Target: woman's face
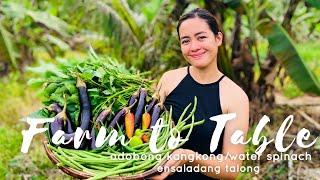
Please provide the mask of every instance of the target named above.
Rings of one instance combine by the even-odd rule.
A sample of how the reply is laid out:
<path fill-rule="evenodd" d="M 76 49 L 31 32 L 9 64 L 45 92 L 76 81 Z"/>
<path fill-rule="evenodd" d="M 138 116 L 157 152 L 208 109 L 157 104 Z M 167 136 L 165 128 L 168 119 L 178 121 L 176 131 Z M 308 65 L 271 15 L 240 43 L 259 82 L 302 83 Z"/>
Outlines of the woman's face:
<path fill-rule="evenodd" d="M 179 30 L 181 50 L 184 57 L 191 65 L 195 67 L 200 69 L 205 68 L 213 63 L 215 63 L 217 55 L 218 49 L 222 42 L 222 33 L 215 35 L 210 29 L 208 24 L 204 20 L 197 17 L 195 18 L 188 19 L 181 23 Z"/>

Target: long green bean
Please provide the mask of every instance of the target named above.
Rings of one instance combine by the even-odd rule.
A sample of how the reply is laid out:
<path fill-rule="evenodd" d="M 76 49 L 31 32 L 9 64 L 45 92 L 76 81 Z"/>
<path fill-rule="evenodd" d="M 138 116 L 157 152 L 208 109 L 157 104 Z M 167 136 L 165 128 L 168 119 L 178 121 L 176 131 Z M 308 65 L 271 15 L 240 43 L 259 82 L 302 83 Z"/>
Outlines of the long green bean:
<path fill-rule="evenodd" d="M 154 161 L 150 160 L 149 161 L 145 161 L 147 162 L 141 164 L 137 166 L 135 166 L 128 168 L 119 168 L 116 170 L 111 171 L 99 174 L 97 174 L 91 178 L 88 179 L 90 180 L 101 179 L 105 177 L 110 176 L 117 174 L 130 172 L 141 169 L 142 168 L 147 166 Z"/>
<path fill-rule="evenodd" d="M 84 167 L 80 164 L 75 161 L 64 153 L 59 146 L 58 149 L 57 149 L 60 154 L 67 160 L 71 162 L 73 165 L 72 167 L 75 168 L 82 170 L 86 168 Z"/>

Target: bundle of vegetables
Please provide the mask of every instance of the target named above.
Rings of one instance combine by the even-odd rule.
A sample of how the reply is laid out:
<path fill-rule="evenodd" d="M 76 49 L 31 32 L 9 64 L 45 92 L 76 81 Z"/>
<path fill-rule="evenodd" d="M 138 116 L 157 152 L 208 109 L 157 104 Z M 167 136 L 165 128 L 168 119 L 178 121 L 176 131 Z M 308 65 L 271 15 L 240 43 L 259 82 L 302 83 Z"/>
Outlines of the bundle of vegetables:
<path fill-rule="evenodd" d="M 156 146 L 158 147 L 162 147 L 163 149 L 156 153 L 151 152 L 149 145 L 148 137 L 150 137 L 150 122 L 151 122 L 149 118 L 146 119 L 142 118 L 142 124 L 136 127 L 147 127 L 143 130 L 137 128 L 134 133 L 132 133 L 134 128 L 134 115 L 130 112 L 124 113 L 124 122 L 117 122 L 119 129 L 118 133 L 124 133 L 128 139 L 127 140 L 128 145 L 122 145 L 119 143 L 110 147 L 106 145 L 102 150 L 90 150 L 92 151 L 69 149 L 47 145 L 54 155 L 59 161 L 58 166 L 71 168 L 85 174 L 85 177 L 90 177 L 90 179 L 99 179 L 107 177 L 118 178 L 128 177 L 126 179 L 134 179 L 138 177 L 136 175 L 152 169 L 160 165 L 168 156 L 173 150 L 168 148 L 167 144 L 170 138 L 170 132 L 175 127 L 178 132 L 188 131 L 185 139 L 188 139 L 194 126 L 204 123 L 204 120 L 195 122 L 193 114 L 196 108 L 196 97 L 195 102 L 191 111 L 187 116 L 186 114 L 191 105 L 187 106 L 178 121 L 177 125 L 174 125 L 172 117 L 172 107 L 169 112 L 165 110 L 159 117 L 163 118 L 164 126 L 161 130 L 160 135 L 157 139 Z M 183 145 L 186 141 L 181 141 L 176 148 L 177 148 Z M 115 121 L 111 121 L 108 128 L 113 128 L 111 124 Z M 158 112 L 156 105 L 153 112 Z M 114 118 L 117 118 L 120 110 Z M 132 158 L 136 156 L 137 154 L 139 158 Z M 157 117 L 154 113 L 152 117 Z M 175 130 L 173 135 L 177 135 Z M 148 139 L 145 141 L 144 136 Z M 124 128 L 120 127 L 124 124 Z"/>
<path fill-rule="evenodd" d="M 49 143 L 47 146 L 50 151 L 59 162 L 57 165 L 61 168 L 71 168 L 82 174 L 87 174 L 83 177 L 89 177 L 96 179 L 107 177 L 129 176 L 130 177 L 149 170 L 159 165 L 174 150 L 168 148 L 167 143 L 172 135 L 176 136 L 178 132 L 188 131 L 185 140 L 189 137 L 193 127 L 202 123 L 205 121 L 199 121 L 195 122 L 193 115 L 196 109 L 197 100 L 195 96 L 192 110 L 190 110 L 192 103 L 187 106 L 174 126 L 172 116 L 172 108 L 168 111 L 159 101 L 159 96 L 156 91 L 152 96 L 147 92 L 151 92 L 152 81 L 145 78 L 146 73 L 139 73 L 132 69 L 128 70 L 122 65 L 110 58 L 101 58 L 92 52 L 87 61 L 69 61 L 59 60 L 60 64 L 53 66 L 43 65 L 38 68 L 31 68 L 35 72 L 39 72 L 45 76 L 35 80 L 31 80 L 31 84 L 44 86 L 40 94 L 46 107 L 35 113 L 37 117 L 54 117 L 54 121 L 45 125 L 50 130 L 46 132 Z M 122 134 L 125 138 L 125 144 L 118 142 L 112 146 L 108 146 L 107 141 L 100 147 L 96 148 L 96 141 L 97 133 L 103 127 L 109 132 L 116 130 L 121 137 Z M 151 152 L 149 144 L 149 140 L 154 126 L 160 117 L 163 119 L 163 127 L 159 132 L 159 136 L 155 145 L 163 149 L 156 153 Z M 74 149 L 73 142 L 76 127 L 80 127 L 84 131 L 90 131 L 91 138 L 82 141 L 79 149 Z M 65 140 L 72 143 L 56 145 L 52 143 L 51 138 L 58 130 L 63 130 Z M 121 154 L 126 157 L 135 154 L 147 156 L 158 154 L 161 158 L 144 159 L 142 158 L 128 160 L 128 159 L 111 158 Z M 175 147 L 178 148 L 186 142 L 182 141 Z M 176 131 L 171 132 L 174 127 Z"/>
<path fill-rule="evenodd" d="M 40 63 L 40 66 L 28 68 L 32 73 L 36 73 L 41 77 L 32 79 L 28 82 L 30 86 L 37 88 L 42 87 L 39 93 L 39 95 L 44 105 L 49 107 L 35 113 L 32 116 L 41 117 L 45 116 L 50 117 L 55 116 L 48 109 L 54 108 L 56 103 L 64 108 L 65 103 L 69 118 L 74 127 L 79 127 L 80 104 L 77 86 L 77 79 L 81 79 L 85 84 L 90 102 L 92 117 L 96 118 L 100 112 L 109 107 L 111 107 L 113 112 L 115 112 L 127 104 L 127 100 L 138 88 L 144 88 L 151 92 L 151 85 L 155 82 L 145 77 L 150 72 L 140 73 L 132 67 L 128 70 L 124 64 L 120 64 L 114 59 L 110 57 L 99 57 L 91 50 L 89 55 L 87 58 L 65 59 L 57 58 L 57 64 Z"/>

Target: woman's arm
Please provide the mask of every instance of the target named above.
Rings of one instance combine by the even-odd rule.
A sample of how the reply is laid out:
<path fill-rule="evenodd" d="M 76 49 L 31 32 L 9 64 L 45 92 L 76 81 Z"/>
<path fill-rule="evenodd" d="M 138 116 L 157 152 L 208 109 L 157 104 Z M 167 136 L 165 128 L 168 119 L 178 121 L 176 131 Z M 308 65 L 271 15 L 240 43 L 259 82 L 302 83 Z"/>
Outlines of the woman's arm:
<path fill-rule="evenodd" d="M 160 102 L 163 104 L 165 100 L 166 94 L 166 90 L 165 92 L 166 86 L 166 84 L 165 83 L 167 78 L 167 74 L 165 72 L 160 79 L 157 85 L 157 90 L 159 93 L 160 98 Z"/>
<path fill-rule="evenodd" d="M 223 151 L 222 151 L 224 162 L 218 162 L 218 160 L 196 160 L 189 164 L 194 166 L 199 164 L 201 166 L 221 166 L 219 174 L 215 174 L 214 172 L 209 172 L 203 173 L 210 177 L 220 178 L 225 179 L 235 179 L 240 172 L 231 173 L 228 168 L 229 172 L 226 171 L 226 166 L 230 167 L 231 166 L 241 166 L 242 162 L 241 160 L 232 160 L 228 157 L 227 159 L 226 156 L 227 154 L 234 155 L 239 154 L 243 154 L 245 149 L 245 145 L 239 144 L 231 144 L 231 138 L 232 134 L 237 130 L 241 130 L 246 135 L 248 130 L 249 122 L 249 101 L 247 95 L 239 88 L 231 88 L 234 92 L 224 92 L 229 95 L 226 97 L 224 102 L 227 102 L 227 107 L 228 113 L 236 113 L 236 118 L 227 122 L 225 128 L 223 140 Z"/>

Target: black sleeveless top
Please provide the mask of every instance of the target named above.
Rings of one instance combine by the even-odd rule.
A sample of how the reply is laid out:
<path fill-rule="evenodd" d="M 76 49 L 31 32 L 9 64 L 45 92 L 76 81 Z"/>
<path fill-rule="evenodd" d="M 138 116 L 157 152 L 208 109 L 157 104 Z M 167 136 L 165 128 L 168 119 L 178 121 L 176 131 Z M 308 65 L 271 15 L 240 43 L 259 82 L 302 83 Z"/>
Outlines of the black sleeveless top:
<path fill-rule="evenodd" d="M 217 81 L 212 83 L 206 84 L 201 84 L 194 80 L 190 74 L 188 65 L 187 69 L 188 73 L 172 92 L 167 96 L 164 103 L 165 107 L 169 110 L 171 105 L 173 109 L 173 119 L 176 123 L 182 113 L 184 109 L 189 103 L 193 104 L 194 100 L 194 96 L 197 96 L 197 108 L 195 112 L 195 121 L 204 119 L 206 121 L 201 125 L 194 127 L 189 139 L 181 148 L 190 149 L 201 154 L 211 154 L 210 150 L 210 146 L 211 138 L 216 126 L 216 122 L 209 120 L 210 117 L 222 114 L 222 111 L 220 103 L 219 82 L 223 79 L 224 75 Z M 176 172 L 166 179 L 194 179 L 198 180 L 203 179 L 212 179 L 199 172 Z M 222 153 L 223 139 L 224 129 L 220 137 L 217 149 L 212 153 L 216 155 Z M 180 134 L 184 139 L 186 132 Z M 191 111 L 192 107 L 188 113 Z"/>

